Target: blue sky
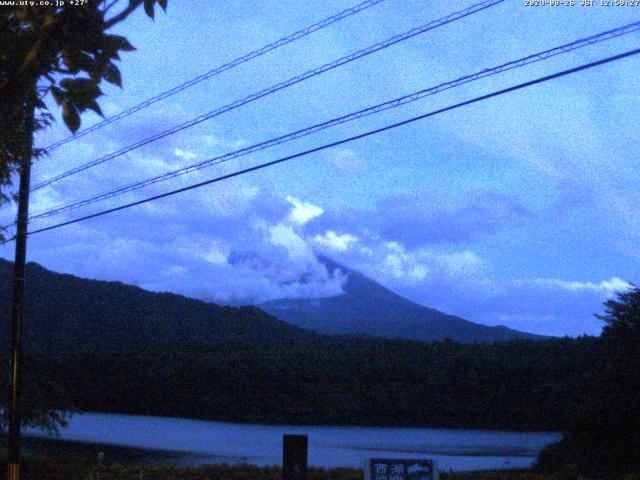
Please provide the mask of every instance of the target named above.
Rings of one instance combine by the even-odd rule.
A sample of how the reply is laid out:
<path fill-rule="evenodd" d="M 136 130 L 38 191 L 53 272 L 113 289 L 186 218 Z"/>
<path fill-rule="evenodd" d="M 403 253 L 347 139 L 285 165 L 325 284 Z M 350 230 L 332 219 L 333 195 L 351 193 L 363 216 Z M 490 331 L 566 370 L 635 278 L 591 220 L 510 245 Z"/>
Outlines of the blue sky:
<path fill-rule="evenodd" d="M 360 141 L 188 193 L 31 237 L 28 258 L 51 269 L 97 279 L 118 280 L 154 290 L 167 290 L 218 302 L 257 302 L 284 297 L 332 295 L 341 292 L 342 277 L 331 277 L 315 257 L 320 252 L 364 273 L 410 299 L 474 321 L 552 335 L 598 334 L 602 325 L 592 314 L 602 311 L 602 302 L 638 279 L 640 268 L 640 203 L 638 163 L 640 148 L 638 77 L 640 58 L 635 57 L 460 109 Z M 511 0 L 282 91 L 41 190 L 32 196 L 32 211 L 76 200 L 462 76 L 476 71 L 638 20 L 639 7 L 524 7 L 524 1 Z M 106 86 L 101 105 L 111 115 L 234 58 L 357 3 L 346 1 L 175 1 L 153 23 L 140 11 L 117 29 L 138 48 L 122 57 L 123 90 Z M 34 182 L 44 179 L 313 68 L 474 3 L 388 0 L 312 35 L 202 83 L 118 123 L 63 146 L 34 166 Z M 457 88 L 399 108 L 73 212 L 32 225 L 44 226 L 229 172 L 375 128 L 501 88 L 640 46 L 640 34 L 633 34 Z M 36 141 L 41 147 L 67 135 L 61 121 Z M 100 120 L 90 113 L 83 118 L 83 127 Z M 10 259 L 13 246 L 4 246 L 0 254 Z M 5 207 L 1 219 L 10 221 L 13 211 Z"/>

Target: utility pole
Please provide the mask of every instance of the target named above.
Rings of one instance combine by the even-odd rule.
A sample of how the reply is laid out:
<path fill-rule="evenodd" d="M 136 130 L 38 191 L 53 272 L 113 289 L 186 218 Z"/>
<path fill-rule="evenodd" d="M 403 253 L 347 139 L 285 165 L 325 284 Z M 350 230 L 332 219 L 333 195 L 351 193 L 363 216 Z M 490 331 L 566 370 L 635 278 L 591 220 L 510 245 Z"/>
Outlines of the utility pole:
<path fill-rule="evenodd" d="M 22 339 L 22 323 L 24 315 L 24 298 L 26 278 L 26 257 L 28 216 L 33 137 L 36 89 L 34 84 L 27 95 L 23 122 L 24 140 L 20 148 L 20 165 L 19 170 L 20 180 L 18 196 L 18 210 L 16 223 L 14 273 L 12 301 L 11 337 L 10 381 L 8 414 L 9 420 L 7 470 L 7 480 L 19 480 L 19 474 L 21 447 L 21 425 L 22 419 L 21 396 Z"/>

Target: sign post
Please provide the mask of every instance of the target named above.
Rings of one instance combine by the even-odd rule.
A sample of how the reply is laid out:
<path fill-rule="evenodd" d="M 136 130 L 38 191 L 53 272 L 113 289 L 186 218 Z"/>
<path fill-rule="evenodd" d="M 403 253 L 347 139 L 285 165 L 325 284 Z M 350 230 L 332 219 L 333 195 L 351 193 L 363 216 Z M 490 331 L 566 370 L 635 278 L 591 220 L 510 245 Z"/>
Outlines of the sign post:
<path fill-rule="evenodd" d="M 283 480 L 307 480 L 308 476 L 308 439 L 307 435 L 283 435 Z"/>
<path fill-rule="evenodd" d="M 396 459 L 374 458 L 367 458 L 364 465 L 365 475 L 365 480 L 439 480 L 436 461 L 428 459 Z"/>

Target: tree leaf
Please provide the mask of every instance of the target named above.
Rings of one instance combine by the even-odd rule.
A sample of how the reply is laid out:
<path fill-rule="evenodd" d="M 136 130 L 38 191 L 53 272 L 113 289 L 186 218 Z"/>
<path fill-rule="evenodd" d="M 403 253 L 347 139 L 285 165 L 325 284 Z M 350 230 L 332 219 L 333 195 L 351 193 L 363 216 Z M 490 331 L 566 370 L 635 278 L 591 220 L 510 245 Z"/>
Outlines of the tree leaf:
<path fill-rule="evenodd" d="M 86 107 L 92 110 L 101 116 L 104 117 L 104 115 L 98 103 L 94 100 L 95 101 L 89 102 Z"/>
<path fill-rule="evenodd" d="M 155 0 L 144 0 L 144 8 L 146 13 L 150 18 L 154 19 L 154 12 Z"/>
<path fill-rule="evenodd" d="M 135 51 L 136 49 L 128 40 L 127 38 L 120 36 L 115 35 L 112 37 L 116 37 L 116 39 L 118 43 L 117 49 L 119 50 L 126 51 Z"/>
<path fill-rule="evenodd" d="M 80 125 L 80 116 L 77 110 L 71 103 L 67 101 L 63 107 L 63 119 L 68 128 L 74 133 L 77 131 Z"/>
<path fill-rule="evenodd" d="M 38 97 L 34 100 L 34 104 L 36 108 L 41 109 L 46 109 L 46 105 L 42 99 Z"/>
<path fill-rule="evenodd" d="M 107 64 L 104 69 L 102 75 L 105 80 L 122 88 L 122 82 L 121 75 L 119 69 L 112 63 Z"/>
<path fill-rule="evenodd" d="M 73 87 L 74 78 L 63 78 L 59 83 L 64 89 L 69 90 Z"/>
<path fill-rule="evenodd" d="M 69 94 L 82 94 L 94 98 L 102 94 L 100 89 L 97 84 L 97 82 L 89 78 L 66 78 L 60 81 L 60 85 L 67 90 Z"/>
<path fill-rule="evenodd" d="M 164 12 L 166 12 L 167 6 L 167 0 L 157 0 L 157 3 L 160 5 Z"/>
<path fill-rule="evenodd" d="M 101 49 L 103 50 L 104 54 L 111 58 L 119 59 L 118 51 L 134 51 L 135 47 L 124 37 L 116 35 L 105 35 L 102 41 Z"/>
<path fill-rule="evenodd" d="M 94 82 L 99 82 L 101 78 L 104 68 L 99 62 L 95 60 L 89 55 L 85 53 L 81 53 L 78 63 L 80 69 L 89 74 L 91 78 Z"/>
<path fill-rule="evenodd" d="M 28 51 L 22 64 L 18 71 L 21 71 L 26 68 L 38 57 L 39 51 L 42 41 L 38 39 L 34 44 L 32 48 Z"/>
<path fill-rule="evenodd" d="M 54 14 L 50 12 L 46 14 L 45 15 L 45 16 L 42 23 L 42 27 L 45 28 L 49 27 L 54 24 L 56 23 L 56 18 Z"/>
<path fill-rule="evenodd" d="M 53 86 L 51 88 L 51 92 L 57 104 L 62 106 L 66 101 L 65 96 L 63 91 L 57 87 Z"/>
<path fill-rule="evenodd" d="M 70 109 L 71 106 L 77 112 L 83 112 L 87 109 L 90 109 L 101 115 L 103 115 L 96 101 L 97 98 L 103 94 L 98 86 L 96 81 L 86 78 L 66 78 L 60 81 L 60 85 L 67 91 L 58 91 L 52 86 L 52 90 L 54 97 L 58 102 L 63 104 L 64 108 Z M 73 111 L 68 111 L 66 114 L 73 126 L 74 123 L 72 116 Z"/>
<path fill-rule="evenodd" d="M 72 48 L 67 48 L 69 49 L 62 50 L 61 55 L 62 53 L 62 58 L 63 62 L 70 72 L 74 74 L 79 71 L 79 64 L 80 60 L 81 52 L 77 50 Z"/>

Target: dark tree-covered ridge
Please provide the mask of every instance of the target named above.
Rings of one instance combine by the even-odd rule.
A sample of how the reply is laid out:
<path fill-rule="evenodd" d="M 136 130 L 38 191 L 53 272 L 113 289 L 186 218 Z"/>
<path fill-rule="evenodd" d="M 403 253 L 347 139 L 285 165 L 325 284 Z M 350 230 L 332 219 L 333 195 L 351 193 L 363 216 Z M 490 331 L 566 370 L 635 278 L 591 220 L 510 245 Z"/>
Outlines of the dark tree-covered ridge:
<path fill-rule="evenodd" d="M 627 474 L 640 472 L 640 287 L 634 286 L 627 291 L 618 293 L 616 298 L 608 300 L 605 304 L 605 314 L 598 317 L 605 322 L 602 337 L 597 346 L 600 352 L 598 363 L 592 378 L 593 390 L 589 395 L 583 397 L 571 417 L 563 440 L 543 452 L 540 458 L 540 467 L 548 471 L 563 470 L 577 474 L 601 476 Z"/>
<path fill-rule="evenodd" d="M 465 345 L 452 342 L 426 343 L 361 336 L 329 336 L 306 331 L 282 322 L 254 307 L 236 308 L 219 306 L 173 294 L 151 292 L 118 282 L 104 282 L 57 274 L 32 263 L 28 265 L 29 289 L 26 344 L 33 376 L 57 383 L 65 389 L 71 408 L 89 411 L 122 412 L 249 422 L 361 425 L 386 425 L 552 430 L 565 427 L 571 414 L 594 389 L 592 378 L 603 361 L 599 340 L 591 338 L 538 341 L 529 340 Z M 7 309 L 10 262 L 0 261 L 0 299 Z"/>

